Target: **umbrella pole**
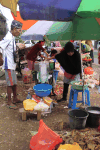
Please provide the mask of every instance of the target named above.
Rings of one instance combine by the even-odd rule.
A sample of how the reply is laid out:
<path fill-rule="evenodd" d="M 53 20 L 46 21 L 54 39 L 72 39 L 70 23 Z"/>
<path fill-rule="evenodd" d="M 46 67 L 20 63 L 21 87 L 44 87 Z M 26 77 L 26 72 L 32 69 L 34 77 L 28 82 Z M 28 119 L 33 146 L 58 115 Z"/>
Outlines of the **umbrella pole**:
<path fill-rule="evenodd" d="M 81 61 L 81 66 L 82 76 L 83 78 L 83 68 L 82 65 L 83 67 L 82 62 L 81 49 L 81 39 L 79 42 L 79 50 Z"/>
<path fill-rule="evenodd" d="M 83 68 L 84 70 L 82 62 L 81 49 L 81 39 L 79 42 L 79 51 L 81 59 L 81 69 L 82 73 L 83 85 L 83 96 L 82 97 L 84 105 L 83 103 L 84 107 L 85 105 L 85 96 L 84 83 L 85 76 L 83 76 Z"/>

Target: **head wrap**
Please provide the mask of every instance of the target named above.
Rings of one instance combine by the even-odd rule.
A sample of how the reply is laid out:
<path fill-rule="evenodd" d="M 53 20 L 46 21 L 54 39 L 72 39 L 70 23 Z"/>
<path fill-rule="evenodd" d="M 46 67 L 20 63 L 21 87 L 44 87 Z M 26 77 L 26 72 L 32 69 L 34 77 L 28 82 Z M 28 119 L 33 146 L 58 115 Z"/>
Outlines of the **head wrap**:
<path fill-rule="evenodd" d="M 14 20 L 13 20 L 11 24 L 11 26 L 14 26 L 16 28 L 20 28 L 18 29 L 22 28 L 22 24 L 23 25 L 21 22 Z"/>

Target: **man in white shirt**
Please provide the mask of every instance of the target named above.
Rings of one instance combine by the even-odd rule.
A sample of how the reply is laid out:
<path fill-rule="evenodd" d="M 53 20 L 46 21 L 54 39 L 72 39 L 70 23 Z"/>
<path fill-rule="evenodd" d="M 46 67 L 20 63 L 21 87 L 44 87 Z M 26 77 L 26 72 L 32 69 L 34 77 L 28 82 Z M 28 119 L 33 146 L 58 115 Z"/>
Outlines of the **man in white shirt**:
<path fill-rule="evenodd" d="M 2 41 L 0 41 L 0 48 L 2 49 L 3 59 L 3 67 L 1 68 L 5 69 L 5 75 L 7 83 L 7 88 L 8 102 L 7 104 L 8 108 L 17 109 L 18 107 L 14 104 L 21 102 L 21 101 L 17 99 L 17 79 L 15 70 L 16 68 L 16 63 L 14 61 L 14 57 L 13 52 L 16 51 L 15 36 L 19 36 L 21 32 L 22 25 L 23 24 L 15 20 L 13 20 L 11 26 L 11 31 L 7 33 L 5 37 L 4 37 Z M 13 103 L 11 100 L 11 94 L 13 90 Z"/>

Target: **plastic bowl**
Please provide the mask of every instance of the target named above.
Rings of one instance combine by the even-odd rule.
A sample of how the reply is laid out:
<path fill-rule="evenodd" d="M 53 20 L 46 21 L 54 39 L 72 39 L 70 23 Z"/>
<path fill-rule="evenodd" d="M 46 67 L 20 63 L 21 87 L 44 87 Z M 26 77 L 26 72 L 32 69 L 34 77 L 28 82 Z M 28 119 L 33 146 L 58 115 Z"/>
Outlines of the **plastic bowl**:
<path fill-rule="evenodd" d="M 77 85 L 74 83 L 78 82 L 77 83 L 79 82 L 84 83 L 81 81 L 71 81 L 71 83 L 69 83 L 73 86 L 71 87 L 77 90 L 83 90 L 83 85 Z M 88 84 L 85 84 L 84 87 L 85 90 L 88 86 Z"/>
<path fill-rule="evenodd" d="M 34 90 L 36 95 L 40 97 L 45 97 L 49 95 L 50 95 L 52 87 L 50 84 L 38 84 L 33 87 Z"/>

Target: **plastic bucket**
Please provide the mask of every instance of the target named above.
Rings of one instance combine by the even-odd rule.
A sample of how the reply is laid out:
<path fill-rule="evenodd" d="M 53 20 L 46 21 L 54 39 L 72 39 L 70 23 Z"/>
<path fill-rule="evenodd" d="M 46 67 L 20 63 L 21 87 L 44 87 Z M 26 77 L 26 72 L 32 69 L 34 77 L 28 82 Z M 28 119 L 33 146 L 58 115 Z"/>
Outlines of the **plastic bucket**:
<path fill-rule="evenodd" d="M 51 85 L 47 84 L 38 84 L 33 87 L 33 88 L 35 92 L 36 95 L 40 97 L 44 97 L 50 95 L 52 87 Z"/>
<path fill-rule="evenodd" d="M 70 124 L 70 128 L 73 129 L 84 129 L 85 128 L 88 115 L 89 115 L 87 111 L 82 110 L 78 109 L 73 109 L 75 110 L 69 110 L 68 112 Z"/>
<path fill-rule="evenodd" d="M 53 72 L 53 76 L 55 80 L 56 83 L 57 80 L 59 71 L 58 70 L 54 70 Z"/>
<path fill-rule="evenodd" d="M 99 126 L 100 116 L 100 107 L 90 106 L 91 107 L 86 107 L 85 109 L 89 114 L 89 116 L 87 120 L 87 126 L 92 127 L 98 127 Z"/>

